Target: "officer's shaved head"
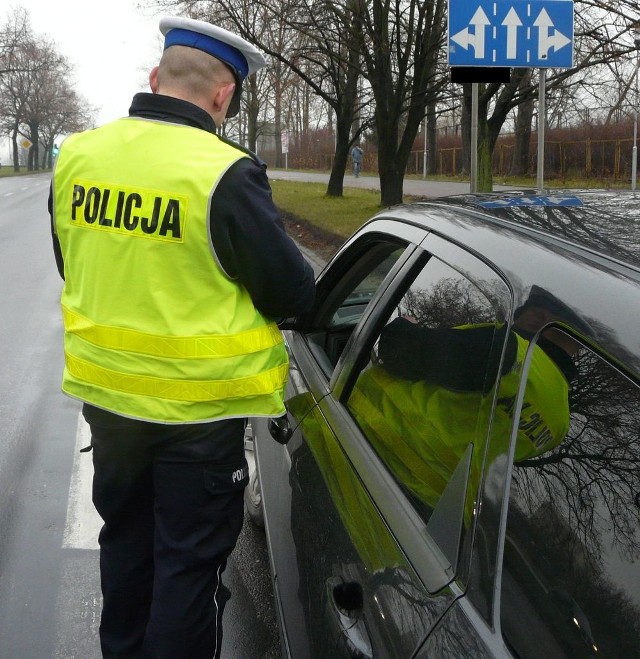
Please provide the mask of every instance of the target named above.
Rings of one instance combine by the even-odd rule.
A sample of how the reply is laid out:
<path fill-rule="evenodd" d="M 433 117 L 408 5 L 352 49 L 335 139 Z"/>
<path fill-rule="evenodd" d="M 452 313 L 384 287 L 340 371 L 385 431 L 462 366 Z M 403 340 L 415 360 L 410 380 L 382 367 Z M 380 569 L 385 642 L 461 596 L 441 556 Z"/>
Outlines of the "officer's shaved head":
<path fill-rule="evenodd" d="M 181 97 L 193 96 L 198 97 L 209 93 L 213 85 L 225 85 L 235 82 L 232 72 L 224 63 L 203 51 L 188 47 L 176 45 L 166 49 L 163 54 L 158 69 L 158 92 L 162 94 L 175 95 L 177 91 Z"/>

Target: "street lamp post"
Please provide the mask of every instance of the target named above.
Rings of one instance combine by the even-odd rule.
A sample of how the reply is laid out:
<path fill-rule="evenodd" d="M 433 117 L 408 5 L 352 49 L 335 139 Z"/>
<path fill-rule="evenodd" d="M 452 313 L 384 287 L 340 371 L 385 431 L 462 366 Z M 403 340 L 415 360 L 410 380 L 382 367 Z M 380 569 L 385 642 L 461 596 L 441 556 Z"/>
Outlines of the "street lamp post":
<path fill-rule="evenodd" d="M 634 102 L 634 125 L 633 138 L 632 157 L 631 188 L 634 193 L 636 189 L 637 175 L 637 125 L 638 121 L 637 104 L 637 90 L 636 92 Z M 637 63 L 636 65 L 636 80 L 637 78 Z"/>
<path fill-rule="evenodd" d="M 631 188 L 635 193 L 637 184 L 637 154 L 638 150 L 637 145 L 638 121 L 638 70 L 640 66 L 640 60 L 637 55 L 636 59 L 634 78 L 634 126 L 633 137 L 632 160 L 632 175 Z M 633 24 L 634 40 L 634 44 L 637 54 L 640 49 L 640 23 Z"/>

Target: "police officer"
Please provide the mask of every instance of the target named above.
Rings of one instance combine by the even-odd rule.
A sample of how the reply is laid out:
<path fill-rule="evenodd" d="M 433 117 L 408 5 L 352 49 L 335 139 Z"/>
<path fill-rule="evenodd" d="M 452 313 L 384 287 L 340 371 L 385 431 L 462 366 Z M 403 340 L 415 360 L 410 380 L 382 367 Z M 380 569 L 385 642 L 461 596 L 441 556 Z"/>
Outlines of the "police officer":
<path fill-rule="evenodd" d="M 83 413 L 91 429 L 94 468 L 93 501 L 104 522 L 99 538 L 103 607 L 99 634 L 104 657 L 207 658 L 220 655 L 222 612 L 227 595 L 220 578 L 241 529 L 247 468 L 242 449 L 246 416 L 281 416 L 288 365 L 283 339 L 273 319 L 297 315 L 308 310 L 314 299 L 314 273 L 285 231 L 273 203 L 264 165 L 255 155 L 215 135 L 226 116 L 237 114 L 243 79 L 266 64 L 262 54 L 248 42 L 217 26 L 184 18 L 165 18 L 159 23 L 166 43 L 160 64 L 150 72 L 151 94 L 136 94 L 127 117 L 68 138 L 61 147 L 53 177 L 49 204 L 57 266 L 65 281 L 62 296 L 65 360 L 62 391 L 84 402 Z"/>

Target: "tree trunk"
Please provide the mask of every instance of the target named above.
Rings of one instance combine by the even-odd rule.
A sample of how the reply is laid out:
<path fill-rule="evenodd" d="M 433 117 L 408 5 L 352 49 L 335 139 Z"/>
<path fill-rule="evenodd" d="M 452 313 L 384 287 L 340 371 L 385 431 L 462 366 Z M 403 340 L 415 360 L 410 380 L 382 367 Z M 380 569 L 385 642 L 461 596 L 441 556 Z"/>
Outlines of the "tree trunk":
<path fill-rule="evenodd" d="M 515 141 L 512 165 L 511 168 L 511 175 L 524 176 L 529 173 L 529 165 L 530 145 L 532 130 L 532 123 L 534 112 L 534 96 L 520 103 L 517 108 L 517 114 L 515 128 Z M 530 70 L 520 83 L 520 89 L 527 87 L 531 84 L 531 74 Z"/>
<path fill-rule="evenodd" d="M 348 161 L 350 140 L 349 142 L 352 119 L 352 113 L 346 112 L 336 118 L 336 145 L 335 154 L 332 166 L 327 189 L 327 196 L 338 197 L 343 196 L 344 186 L 344 176 Z"/>
<path fill-rule="evenodd" d="M 492 166 L 493 152 L 501 129 L 512 106 L 511 103 L 516 89 L 527 70 L 518 69 L 512 75 L 509 83 L 480 83 L 478 89 L 478 111 L 477 122 L 478 126 L 477 187 L 477 192 L 491 192 L 493 188 Z M 466 122 L 469 127 L 470 136 L 471 84 L 465 84 L 463 108 L 466 108 L 469 117 Z M 489 108 L 491 104 L 493 112 L 489 117 Z"/>
<path fill-rule="evenodd" d="M 399 162 L 397 150 L 397 127 L 392 122 L 388 122 L 379 116 L 377 124 L 379 139 L 378 165 L 380 182 L 381 206 L 386 207 L 395 205 L 403 202 L 403 187 L 404 171 Z"/>
<path fill-rule="evenodd" d="M 489 136 L 486 131 L 481 131 L 479 125 L 478 136 L 477 187 L 478 192 L 493 192 L 493 182 L 492 163 L 493 147 Z M 486 127 L 486 118 L 484 123 Z"/>
<path fill-rule="evenodd" d="M 247 146 L 250 151 L 257 154 L 258 121 L 259 115 L 259 103 L 257 99 L 257 85 L 255 76 L 251 75 L 245 83 L 246 103 L 246 118 Z"/>
<path fill-rule="evenodd" d="M 478 105 L 478 161 L 477 165 L 478 173 L 477 192 L 493 192 L 493 154 L 497 140 L 506 117 L 506 109 L 497 102 L 493 108 L 493 114 L 489 118 L 489 104 L 495 93 L 490 90 L 481 96 Z M 481 86 L 481 91 L 485 91 Z"/>
<path fill-rule="evenodd" d="M 351 142 L 352 128 L 356 130 L 357 114 L 356 109 L 361 100 L 358 93 L 358 84 L 360 77 L 360 54 L 362 35 L 362 16 L 363 6 L 358 2 L 348 3 L 351 19 L 351 28 L 355 37 L 349 42 L 347 56 L 347 68 L 338 86 L 342 93 L 337 95 L 337 102 L 335 106 L 336 124 L 336 144 L 334 158 L 327 190 L 327 196 L 342 197 L 344 188 L 344 177 L 348 161 Z"/>
<path fill-rule="evenodd" d="M 32 143 L 32 147 L 30 149 L 30 161 L 31 167 L 37 171 L 40 169 L 39 156 L 40 137 L 39 130 L 39 125 L 36 123 L 29 125 L 30 129 L 30 138 Z"/>
<path fill-rule="evenodd" d="M 42 169 L 53 169 L 53 147 L 54 145 L 52 140 L 48 140 L 45 146 L 42 159 Z"/>
<path fill-rule="evenodd" d="M 404 172 L 399 170 L 394 162 L 391 159 L 388 163 L 380 164 L 379 169 L 381 196 L 381 207 L 387 207 L 397 205 L 403 203 L 403 190 Z"/>
<path fill-rule="evenodd" d="M 17 140 L 18 136 L 18 126 L 14 126 L 11 139 L 12 139 L 13 164 L 15 172 L 19 172 L 20 167 L 19 158 L 19 152 Z"/>

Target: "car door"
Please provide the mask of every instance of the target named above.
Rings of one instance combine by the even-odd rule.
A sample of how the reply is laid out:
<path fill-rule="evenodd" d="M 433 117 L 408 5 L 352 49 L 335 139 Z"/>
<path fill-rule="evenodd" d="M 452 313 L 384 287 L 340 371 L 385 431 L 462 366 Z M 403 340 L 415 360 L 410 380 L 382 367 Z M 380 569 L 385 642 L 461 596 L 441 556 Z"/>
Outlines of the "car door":
<path fill-rule="evenodd" d="M 294 435 L 284 449 L 274 445 L 263 425 L 256 439 L 268 537 L 287 654 L 297 657 L 411 657 L 443 614 L 462 593 L 469 570 L 468 539 L 472 536 L 477 492 L 482 475 L 482 458 L 492 410 L 492 384 L 502 359 L 504 338 L 498 327 L 509 304 L 508 289 L 499 276 L 474 256 L 448 243 L 441 258 L 416 246 L 424 238 L 416 228 L 382 222 L 372 225 L 349 245 L 319 280 L 317 308 L 301 329 L 286 333 L 293 368 L 286 403 Z M 461 395 L 397 373 L 385 373 L 381 350 L 389 351 L 384 330 L 409 313 L 419 316 L 416 324 L 427 332 L 447 334 L 472 324 L 483 326 L 483 352 L 474 372 L 476 390 Z M 421 403 L 428 398 L 432 415 L 451 413 L 444 400 L 465 406 L 456 436 L 452 432 L 443 440 L 434 429 L 444 420 L 427 417 Z M 434 466 L 433 454 L 444 440 L 446 464 Z M 445 369 L 453 352 L 437 355 Z M 467 359 L 458 351 L 458 366 Z M 391 341 L 391 352 L 403 344 Z"/>
<path fill-rule="evenodd" d="M 561 659 L 640 656 L 640 469 L 640 386 L 620 365 L 610 360 L 608 346 L 582 343 L 564 327 L 546 332 L 570 348 L 573 363 L 566 411 L 567 423 L 561 441 L 534 456 L 522 459 L 516 442 L 511 470 L 499 607 L 494 625 L 517 656 L 527 658 L 542 656 Z M 540 428 L 530 428 L 524 403 L 518 427 L 540 435 Z M 535 369 L 530 366 L 526 381 L 528 388 L 535 385 Z"/>
<path fill-rule="evenodd" d="M 314 436 L 314 428 L 324 430 L 324 423 L 318 423 L 317 402 L 330 394 L 332 374 L 346 344 L 371 303 L 410 258 L 425 232 L 415 229 L 407 230 L 399 236 L 390 234 L 388 222 L 378 222 L 360 238 L 353 239 L 318 280 L 317 304 L 312 319 L 303 319 L 304 331 L 284 331 L 290 358 L 290 376 L 286 394 L 287 416 L 293 435 L 284 447 L 273 440 L 267 421 L 252 419 L 254 443 L 257 458 L 266 530 L 274 579 L 274 587 L 281 625 L 282 642 L 287 656 L 298 657 L 318 656 L 317 646 L 330 647 L 330 642 L 314 618 L 317 609 L 316 601 L 305 595 L 317 561 L 324 564 L 331 551 L 342 553 L 336 546 L 338 537 L 325 542 L 322 531 L 336 527 L 333 522 L 337 513 L 318 470 L 310 469 L 315 460 L 309 450 L 308 435 Z M 307 495 L 317 502 L 320 524 L 311 532 L 319 534 L 316 555 L 312 561 L 297 559 L 304 554 L 299 548 L 303 543 L 306 514 L 299 511 L 309 503 L 304 500 Z"/>

